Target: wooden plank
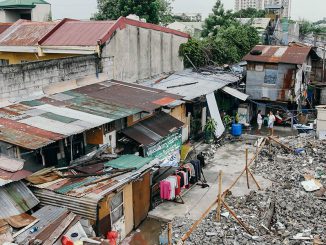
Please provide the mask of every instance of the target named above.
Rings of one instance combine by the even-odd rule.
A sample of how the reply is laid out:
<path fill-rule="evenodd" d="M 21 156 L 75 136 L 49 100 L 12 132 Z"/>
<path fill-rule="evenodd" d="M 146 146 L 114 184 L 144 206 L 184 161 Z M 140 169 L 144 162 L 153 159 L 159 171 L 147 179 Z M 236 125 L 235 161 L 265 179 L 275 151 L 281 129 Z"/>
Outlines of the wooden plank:
<path fill-rule="evenodd" d="M 14 238 L 21 234 L 33 226 L 38 222 L 39 222 L 39 219 L 36 220 L 24 228 L 20 230 L 14 234 L 13 233 L 13 238 Z"/>
<path fill-rule="evenodd" d="M 294 152 L 294 150 L 286 145 L 277 140 L 276 138 L 269 136 L 268 138 L 273 141 L 277 143 L 283 147 L 284 148 L 291 152 Z"/>
<path fill-rule="evenodd" d="M 62 222 L 54 231 L 49 238 L 45 241 L 44 241 L 43 245 L 51 245 L 55 243 L 58 239 L 64 232 L 73 220 L 75 219 L 76 215 L 72 213 L 70 213 Z"/>
<path fill-rule="evenodd" d="M 275 197 L 273 196 L 268 199 L 266 208 L 263 212 L 262 222 L 261 223 L 261 227 L 264 228 L 264 229 L 260 229 L 263 231 L 267 231 L 265 229 L 266 228 L 269 230 L 270 230 L 271 226 L 271 224 L 275 209 Z"/>

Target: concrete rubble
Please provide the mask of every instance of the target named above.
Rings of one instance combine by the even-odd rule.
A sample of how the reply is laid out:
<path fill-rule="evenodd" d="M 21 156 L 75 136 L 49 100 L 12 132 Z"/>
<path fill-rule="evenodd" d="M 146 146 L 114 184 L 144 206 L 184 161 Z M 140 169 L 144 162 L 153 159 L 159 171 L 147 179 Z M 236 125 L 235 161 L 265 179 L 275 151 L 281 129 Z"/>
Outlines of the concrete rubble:
<path fill-rule="evenodd" d="M 279 144 L 273 143 L 271 149 L 268 144 L 263 148 L 256 163 L 250 167 L 255 175 L 261 175 L 273 181 L 273 186 L 263 191 L 251 191 L 249 195 L 242 197 L 236 197 L 229 193 L 224 200 L 237 215 L 248 227 L 253 235 L 249 235 L 223 207 L 220 223 L 216 221 L 216 210 L 211 211 L 185 242 L 185 244 L 289 244 L 326 244 L 326 197 L 325 193 L 326 181 L 326 155 L 325 148 L 326 142 L 317 140 L 310 136 L 304 134 L 303 136 L 280 138 L 281 142 L 293 149 L 295 153 L 289 152 Z M 189 229 L 194 220 L 190 220 L 185 217 L 178 217 L 173 220 L 173 241 L 175 245 Z M 324 186 L 316 191 L 305 191 L 302 181 L 313 180 Z"/>

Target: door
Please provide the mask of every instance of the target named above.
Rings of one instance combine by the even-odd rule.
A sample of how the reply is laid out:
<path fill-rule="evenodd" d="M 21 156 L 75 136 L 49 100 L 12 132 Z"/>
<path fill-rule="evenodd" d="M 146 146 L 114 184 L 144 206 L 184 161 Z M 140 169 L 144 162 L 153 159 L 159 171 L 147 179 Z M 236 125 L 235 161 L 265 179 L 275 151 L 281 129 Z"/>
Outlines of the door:
<path fill-rule="evenodd" d="M 133 203 L 134 223 L 134 227 L 137 228 L 144 219 L 146 219 L 149 210 L 150 204 L 150 174 L 149 172 L 145 174 L 137 181 L 133 182 L 132 189 L 133 187 Z"/>

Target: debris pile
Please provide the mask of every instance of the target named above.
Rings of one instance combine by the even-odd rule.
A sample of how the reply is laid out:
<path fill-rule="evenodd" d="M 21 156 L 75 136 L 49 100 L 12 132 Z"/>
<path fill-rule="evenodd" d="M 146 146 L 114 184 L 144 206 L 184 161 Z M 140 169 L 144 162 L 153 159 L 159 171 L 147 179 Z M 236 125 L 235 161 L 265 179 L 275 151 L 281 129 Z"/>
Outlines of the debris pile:
<path fill-rule="evenodd" d="M 239 219 L 245 223 L 251 232 L 250 234 L 223 208 L 220 222 L 216 222 L 216 210 L 212 211 L 207 216 L 191 234 L 184 244 L 326 244 L 326 212 L 325 189 L 326 183 L 325 173 L 326 159 L 325 142 L 308 137 L 287 137 L 279 141 L 293 149 L 291 152 L 280 144 L 266 145 L 259 156 L 257 163 L 252 166 L 256 175 L 261 175 L 274 181 L 273 186 L 263 191 L 252 191 L 246 197 L 236 197 L 231 194 L 225 197 L 225 201 L 235 213 Z M 175 245 L 187 231 L 194 221 L 183 218 L 176 218 L 173 222 L 173 238 Z M 317 186 L 314 190 L 308 189 Z M 316 185 L 311 185 L 311 181 Z"/>

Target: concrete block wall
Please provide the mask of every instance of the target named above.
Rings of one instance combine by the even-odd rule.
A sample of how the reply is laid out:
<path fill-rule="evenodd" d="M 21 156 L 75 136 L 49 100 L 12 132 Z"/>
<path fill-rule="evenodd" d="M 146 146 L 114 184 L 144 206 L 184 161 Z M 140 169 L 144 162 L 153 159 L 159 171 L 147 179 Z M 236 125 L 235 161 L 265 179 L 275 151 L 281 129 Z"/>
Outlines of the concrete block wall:
<path fill-rule="evenodd" d="M 0 66 L 0 99 L 7 98 L 14 98 L 33 94 L 42 91 L 43 87 L 50 84 L 84 77 L 85 76 L 96 74 L 96 65 L 97 67 L 96 57 L 92 55 L 87 56 L 73 57 L 53 60 L 32 62 L 5 66 Z"/>
<path fill-rule="evenodd" d="M 179 56 L 179 48 L 181 44 L 187 42 L 187 38 L 182 37 L 168 33 L 127 25 L 126 28 L 117 31 L 113 37 L 108 41 L 103 49 L 101 54 L 103 67 L 107 66 L 105 59 L 112 58 L 112 78 L 129 82 L 134 82 L 138 80 L 147 78 L 164 73 L 183 70 L 183 61 Z"/>

